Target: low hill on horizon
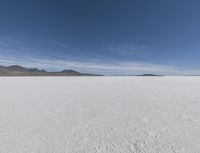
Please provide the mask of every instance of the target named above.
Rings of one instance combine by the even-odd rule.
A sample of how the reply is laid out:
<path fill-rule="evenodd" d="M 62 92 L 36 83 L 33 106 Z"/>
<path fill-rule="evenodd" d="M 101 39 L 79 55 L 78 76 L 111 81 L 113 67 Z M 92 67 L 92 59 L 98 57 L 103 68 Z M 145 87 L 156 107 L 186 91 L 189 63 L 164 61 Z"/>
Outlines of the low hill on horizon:
<path fill-rule="evenodd" d="M 54 72 L 50 72 L 43 70 L 42 70 L 35 68 L 26 68 L 19 65 L 13 65 L 9 66 L 0 66 L 0 76 L 102 76 L 98 74 L 83 73 L 73 70 L 69 69 L 71 70 L 66 69 L 62 71 Z"/>

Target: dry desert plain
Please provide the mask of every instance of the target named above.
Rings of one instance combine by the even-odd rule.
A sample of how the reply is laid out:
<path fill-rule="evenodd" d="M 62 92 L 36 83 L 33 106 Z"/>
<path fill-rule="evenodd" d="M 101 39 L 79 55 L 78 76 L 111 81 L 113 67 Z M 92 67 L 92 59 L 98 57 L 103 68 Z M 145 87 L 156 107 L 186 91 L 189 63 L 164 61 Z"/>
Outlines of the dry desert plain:
<path fill-rule="evenodd" d="M 200 152 L 200 77 L 169 77 L 164 77 L 0 77 L 0 152 L 3 153 L 196 153 Z"/>

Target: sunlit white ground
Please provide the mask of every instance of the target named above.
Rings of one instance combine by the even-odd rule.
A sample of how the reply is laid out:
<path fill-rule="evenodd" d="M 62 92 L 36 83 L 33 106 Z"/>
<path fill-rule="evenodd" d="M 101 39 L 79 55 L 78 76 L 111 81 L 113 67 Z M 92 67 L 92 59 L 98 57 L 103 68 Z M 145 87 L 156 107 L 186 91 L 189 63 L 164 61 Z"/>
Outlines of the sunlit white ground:
<path fill-rule="evenodd" d="M 0 152 L 3 153 L 200 153 L 200 77 L 35 77 L 17 78 L 13 77 L 7 78 L 3 76 L 0 80 Z"/>

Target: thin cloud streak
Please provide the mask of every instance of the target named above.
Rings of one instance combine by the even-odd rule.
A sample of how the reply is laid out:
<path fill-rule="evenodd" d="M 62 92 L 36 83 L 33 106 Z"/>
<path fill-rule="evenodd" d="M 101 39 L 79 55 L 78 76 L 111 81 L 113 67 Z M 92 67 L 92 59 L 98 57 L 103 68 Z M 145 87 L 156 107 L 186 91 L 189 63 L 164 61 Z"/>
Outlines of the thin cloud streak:
<path fill-rule="evenodd" d="M 112 45 L 108 47 L 108 51 L 109 50 L 112 52 L 121 56 L 137 56 L 144 57 L 146 54 L 148 49 L 149 51 L 150 49 L 150 47 L 149 46 L 141 45 L 126 45 L 114 46 Z"/>
<path fill-rule="evenodd" d="M 85 49 L 80 49 L 67 44 L 62 42 L 50 40 L 46 41 L 40 40 L 33 42 L 27 36 L 27 39 L 23 38 L 12 38 L 14 39 L 8 38 L 4 38 L 0 37 L 0 56 L 16 57 L 22 58 L 25 57 L 29 57 L 33 56 L 36 57 L 36 56 L 41 59 L 42 58 L 56 58 L 66 60 L 66 59 L 69 60 L 80 59 L 80 56 L 82 59 L 86 59 L 93 58 L 90 56 L 95 56 L 95 54 L 89 54 L 91 55 L 85 54 Z"/>

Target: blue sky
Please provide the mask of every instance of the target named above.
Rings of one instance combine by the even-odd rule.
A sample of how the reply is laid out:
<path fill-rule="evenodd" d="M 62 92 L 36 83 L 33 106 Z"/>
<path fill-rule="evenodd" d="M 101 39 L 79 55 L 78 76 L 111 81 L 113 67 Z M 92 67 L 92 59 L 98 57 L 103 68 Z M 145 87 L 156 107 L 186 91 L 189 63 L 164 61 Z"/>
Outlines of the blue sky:
<path fill-rule="evenodd" d="M 91 0 L 6 0 L 0 0 L 0 65 L 7 65 L 18 64 L 28 67 L 36 67 L 52 71 L 64 69 L 73 69 L 85 72 L 98 73 L 112 75 L 123 75 L 147 73 L 151 73 L 173 75 L 196 74 L 200 74 L 200 64 L 199 60 L 200 54 L 200 1 L 196 0 L 169 0 L 165 1 L 159 0 L 101 0 L 97 1 Z"/>

